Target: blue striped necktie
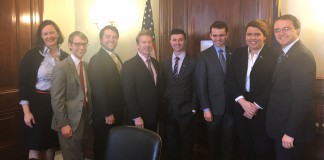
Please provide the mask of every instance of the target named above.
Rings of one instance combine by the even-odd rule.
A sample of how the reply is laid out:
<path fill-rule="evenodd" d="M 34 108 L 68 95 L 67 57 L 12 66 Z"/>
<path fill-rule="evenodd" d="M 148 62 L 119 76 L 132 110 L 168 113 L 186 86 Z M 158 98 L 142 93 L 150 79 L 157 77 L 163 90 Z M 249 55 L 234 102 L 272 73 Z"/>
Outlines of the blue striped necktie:
<path fill-rule="evenodd" d="M 175 57 L 175 62 L 173 72 L 173 76 L 175 79 L 178 75 L 178 63 L 180 59 L 179 57 Z"/>

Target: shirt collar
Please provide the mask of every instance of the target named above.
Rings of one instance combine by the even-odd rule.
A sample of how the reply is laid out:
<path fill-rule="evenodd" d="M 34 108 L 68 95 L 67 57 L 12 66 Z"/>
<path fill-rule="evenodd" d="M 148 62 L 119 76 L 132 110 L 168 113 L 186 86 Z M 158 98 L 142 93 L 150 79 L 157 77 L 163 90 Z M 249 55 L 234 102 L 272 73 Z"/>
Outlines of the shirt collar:
<path fill-rule="evenodd" d="M 218 53 L 221 48 L 224 52 L 225 54 L 226 52 L 225 46 L 220 48 L 220 47 L 214 45 L 214 47 L 217 53 Z"/>
<path fill-rule="evenodd" d="M 71 53 L 71 57 L 76 66 L 79 65 L 79 64 L 81 60 L 80 60 L 77 58 Z"/>
<path fill-rule="evenodd" d="M 180 59 L 180 60 L 184 59 L 184 58 L 186 54 L 186 52 L 183 52 L 178 55 L 180 56 L 176 56 L 173 52 L 172 57 L 173 60 L 177 57 L 181 58 Z"/>
<path fill-rule="evenodd" d="M 45 45 L 43 51 L 44 52 L 41 52 L 40 51 L 41 55 L 45 56 L 46 55 L 50 55 L 50 48 Z M 58 48 L 57 58 L 58 57 L 60 57 L 61 53 L 61 48 Z"/>
<path fill-rule="evenodd" d="M 287 46 L 283 46 L 282 49 L 284 51 L 285 55 L 289 50 L 299 39 L 298 37 L 297 39 L 288 45 Z"/>
<path fill-rule="evenodd" d="M 101 45 L 101 48 L 105 50 L 110 56 L 113 52 L 109 51 L 103 47 Z"/>
<path fill-rule="evenodd" d="M 143 55 L 138 52 L 138 54 L 145 63 L 147 59 L 150 59 L 150 57 L 148 58 L 144 57 Z"/>
<path fill-rule="evenodd" d="M 259 55 L 259 53 L 260 53 L 264 46 L 262 46 L 262 48 L 257 51 L 259 52 L 255 53 L 255 55 Z M 251 54 L 250 49 L 248 46 L 248 50 L 249 56 Z"/>

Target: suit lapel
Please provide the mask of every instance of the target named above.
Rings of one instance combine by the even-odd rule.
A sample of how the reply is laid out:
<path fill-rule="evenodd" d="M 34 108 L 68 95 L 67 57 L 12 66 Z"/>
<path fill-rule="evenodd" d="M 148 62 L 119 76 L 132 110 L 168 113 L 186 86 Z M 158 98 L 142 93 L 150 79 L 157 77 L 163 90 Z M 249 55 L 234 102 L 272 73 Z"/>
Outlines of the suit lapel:
<path fill-rule="evenodd" d="M 116 71 L 117 73 L 118 71 L 117 67 L 114 61 L 111 56 L 110 56 L 108 52 L 106 52 L 102 47 L 99 52 L 99 53 L 106 63 L 104 63 L 104 65 L 108 70 L 112 70 L 111 69 Z M 119 58 L 117 55 L 118 59 L 119 59 Z"/>
<path fill-rule="evenodd" d="M 148 69 L 146 64 L 138 54 L 136 53 L 138 55 L 136 55 L 139 66 L 141 69 L 142 70 L 145 72 L 147 77 L 151 79 L 153 84 L 155 85 L 154 79 L 151 75 Z M 152 63 L 156 72 L 156 74 L 158 74 L 157 71 L 156 67 L 157 69 L 157 67 L 154 61 L 151 59 L 151 63 Z M 158 80 L 158 77 L 157 78 Z"/>
<path fill-rule="evenodd" d="M 242 77 L 244 77 L 244 81 L 245 81 L 246 73 L 247 75 L 248 60 L 248 48 L 246 47 L 241 55 L 240 60 L 241 58 L 242 67 L 240 67 L 241 71 L 240 70 L 241 76 Z"/>
<path fill-rule="evenodd" d="M 169 72 L 165 75 L 169 75 L 172 79 L 173 72 L 172 63 L 172 56 L 171 56 L 166 60 L 165 64 L 166 63 L 165 65 L 167 66 L 167 72 Z"/>
<path fill-rule="evenodd" d="M 80 78 L 75 64 L 71 57 L 71 56 L 67 58 L 68 68 L 70 72 L 76 80 L 81 87 L 81 85 Z"/>
<path fill-rule="evenodd" d="M 260 67 L 257 67 L 261 64 L 263 63 L 260 61 L 262 61 L 264 56 L 266 56 L 265 52 L 266 53 L 267 52 L 267 48 L 265 45 L 260 52 L 253 66 L 250 74 L 252 74 L 255 70 L 256 69 Z"/>
<path fill-rule="evenodd" d="M 292 56 L 291 53 L 295 53 L 296 51 L 294 50 L 297 50 L 298 52 L 300 45 L 301 47 L 301 43 L 300 40 L 296 42 L 288 51 L 285 55 L 283 59 L 282 59 L 280 63 L 277 63 L 277 64 L 274 71 L 272 83 L 274 83 L 276 80 L 278 75 L 281 71 L 281 69 L 286 63 L 290 56 Z"/>
<path fill-rule="evenodd" d="M 152 57 L 150 57 L 151 60 L 153 64 L 156 74 L 156 87 L 159 81 L 159 70 L 157 69 L 159 69 L 157 60 L 156 60 Z M 154 80 L 153 77 L 152 79 Z"/>
<path fill-rule="evenodd" d="M 226 60 L 227 68 L 230 64 L 231 56 L 232 56 L 232 52 L 230 48 L 229 47 L 225 47 L 226 51 Z"/>
<path fill-rule="evenodd" d="M 209 53 L 212 60 L 213 58 L 214 60 L 214 62 L 218 64 L 215 64 L 218 66 L 216 67 L 219 73 L 220 71 L 225 77 L 225 74 L 220 63 L 220 61 L 217 55 L 217 52 L 214 46 L 211 46 L 210 49 L 211 49 Z"/>
<path fill-rule="evenodd" d="M 180 79 L 183 75 L 184 73 L 187 69 L 186 68 L 188 65 L 190 59 L 188 55 L 186 54 L 181 66 L 179 73 L 179 74 L 176 78 L 176 79 Z"/>

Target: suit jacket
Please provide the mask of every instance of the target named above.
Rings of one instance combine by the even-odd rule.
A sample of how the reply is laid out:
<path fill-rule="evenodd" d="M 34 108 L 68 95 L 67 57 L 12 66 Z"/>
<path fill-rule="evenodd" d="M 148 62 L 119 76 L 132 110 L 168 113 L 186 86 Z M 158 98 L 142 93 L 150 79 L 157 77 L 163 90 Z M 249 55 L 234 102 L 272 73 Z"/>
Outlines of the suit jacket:
<path fill-rule="evenodd" d="M 140 117 L 144 120 L 144 124 L 155 124 L 157 121 L 158 115 L 157 117 L 158 112 L 159 102 L 159 72 L 158 61 L 151 57 L 151 61 L 154 67 L 157 74 L 157 83 L 155 84 L 154 80 L 151 75 L 146 65 L 139 55 L 136 52 L 136 56 L 125 62 L 123 66 L 122 73 L 122 81 L 125 101 L 128 109 L 128 113 L 130 120 Z"/>
<path fill-rule="evenodd" d="M 279 54 L 279 50 L 265 46 L 260 50 L 258 58 L 256 60 L 250 73 L 250 97 L 250 101 L 255 102 L 266 110 L 270 93 L 270 89 L 273 72 L 277 62 Z M 248 46 L 237 49 L 235 53 L 232 57 L 231 64 L 229 68 L 228 81 L 228 87 L 231 100 L 233 100 L 242 94 L 247 99 L 245 85 L 246 81 L 246 77 L 248 65 Z"/>
<path fill-rule="evenodd" d="M 106 116 L 113 114 L 116 120 L 120 122 L 122 121 L 122 114 L 123 108 L 125 104 L 123 97 L 121 78 L 116 65 L 114 61 L 108 53 L 102 48 L 90 59 L 89 66 L 89 77 L 91 88 L 92 93 L 93 111 L 93 115 L 94 125 L 96 125 L 96 122 L 103 123 Z M 121 63 L 121 61 L 118 55 L 117 56 Z"/>
<path fill-rule="evenodd" d="M 161 73 L 161 78 L 162 78 L 161 82 L 162 94 L 166 103 L 166 104 L 163 108 L 163 112 L 167 117 L 172 111 L 179 116 L 191 113 L 193 109 L 196 109 L 197 103 L 197 98 L 196 93 L 194 89 L 194 80 L 196 63 L 196 59 L 192 57 L 187 53 L 184 59 L 178 75 L 176 78 L 173 77 L 172 56 L 165 58 L 163 62 Z"/>
<path fill-rule="evenodd" d="M 52 123 L 52 129 L 57 131 L 61 131 L 61 128 L 67 125 L 70 125 L 74 132 L 78 128 L 79 122 L 81 118 L 82 112 L 84 108 L 83 105 L 84 98 L 80 80 L 79 75 L 76 67 L 70 55 L 69 57 L 62 61 L 57 64 L 54 68 L 52 77 L 52 81 L 51 100 L 53 111 L 54 113 Z M 89 118 L 87 122 L 91 123 L 92 104 L 91 97 L 91 91 L 89 81 L 87 75 L 88 68 L 86 63 L 84 63 L 84 66 L 86 74 L 84 76 L 86 79 L 87 95 L 88 105 L 87 105 L 89 112 L 87 113 Z"/>
<path fill-rule="evenodd" d="M 314 125 L 311 120 L 312 116 L 311 112 L 312 104 L 312 100 L 313 86 L 316 74 L 316 64 L 312 54 L 303 44 L 303 43 L 299 40 L 290 48 L 281 62 L 277 64 L 272 82 L 272 86 L 267 115 L 267 132 L 269 136 L 280 141 L 284 134 L 295 138 L 295 141 L 302 141 L 310 138 L 311 129 Z"/>
<path fill-rule="evenodd" d="M 200 105 L 202 109 L 209 108 L 213 115 L 223 115 L 225 111 L 225 107 L 227 104 L 227 100 L 225 90 L 225 81 L 226 75 L 223 71 L 218 57 L 215 49 L 214 45 L 203 51 L 198 57 L 195 77 L 197 88 L 197 93 Z M 229 47 L 226 47 L 226 63 L 228 68 L 231 59 L 232 51 Z"/>

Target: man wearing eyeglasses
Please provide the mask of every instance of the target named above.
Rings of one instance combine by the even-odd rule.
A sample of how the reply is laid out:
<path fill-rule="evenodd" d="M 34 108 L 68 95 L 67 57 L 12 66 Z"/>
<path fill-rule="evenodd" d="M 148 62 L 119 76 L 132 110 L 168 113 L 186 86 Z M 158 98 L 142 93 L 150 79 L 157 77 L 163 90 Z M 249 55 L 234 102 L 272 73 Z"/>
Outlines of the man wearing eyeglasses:
<path fill-rule="evenodd" d="M 91 119 L 92 108 L 91 97 L 91 91 L 88 78 L 87 77 L 87 64 L 82 60 L 87 51 L 88 39 L 82 32 L 76 31 L 71 33 L 68 40 L 68 45 L 72 55 L 60 62 L 56 65 L 53 71 L 52 80 L 51 101 L 54 114 L 52 122 L 52 128 L 58 132 L 59 140 L 64 160 L 79 160 L 84 159 L 85 155 L 84 152 L 86 147 L 87 137 L 87 132 L 92 120 Z"/>
<path fill-rule="evenodd" d="M 276 160 L 299 160 L 303 159 L 303 154 L 305 150 L 305 142 L 310 139 L 313 124 L 311 123 L 312 94 L 313 86 L 316 73 L 316 66 L 314 58 L 312 54 L 302 42 L 299 38 L 300 30 L 300 22 L 294 15 L 283 15 L 276 20 L 274 24 L 274 31 L 275 37 L 281 46 L 283 52 L 279 58 L 274 74 L 272 82 L 272 86 L 267 115 L 267 133 L 275 141 Z"/>

